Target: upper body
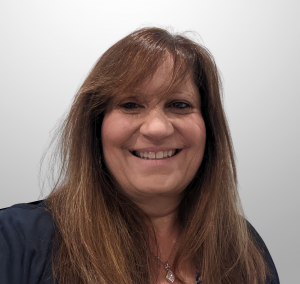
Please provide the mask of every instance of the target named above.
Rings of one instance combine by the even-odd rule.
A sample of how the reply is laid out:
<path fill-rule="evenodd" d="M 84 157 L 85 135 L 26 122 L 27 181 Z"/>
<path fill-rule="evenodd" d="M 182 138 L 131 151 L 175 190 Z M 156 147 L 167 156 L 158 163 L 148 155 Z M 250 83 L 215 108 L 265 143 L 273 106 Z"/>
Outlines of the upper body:
<path fill-rule="evenodd" d="M 17 281 L 25 281 L 29 277 L 49 281 L 49 252 L 55 247 L 50 256 L 54 278 L 61 284 L 123 283 L 137 284 L 195 283 L 197 275 L 201 274 L 201 281 L 205 284 L 228 284 L 232 283 L 265 284 L 271 272 L 278 281 L 275 267 L 262 241 L 248 225 L 241 208 L 237 188 L 237 177 L 233 147 L 221 97 L 221 81 L 214 59 L 206 48 L 184 36 L 173 34 L 158 28 L 145 28 L 134 32 L 116 43 L 103 54 L 77 93 L 69 113 L 56 134 L 57 147 L 53 156 L 54 166 L 48 170 L 58 169 L 58 175 L 54 177 L 53 190 L 45 201 L 47 213 L 42 208 L 24 209 L 15 207 L 3 211 L 3 223 L 12 222 L 13 226 L 4 224 L 2 250 L 10 257 L 0 266 L 7 267 L 5 277 L 23 277 Z M 59 156 L 61 163 L 55 164 Z M 54 236 L 52 218 L 55 225 Z M 12 268 L 18 270 L 8 272 Z"/>
<path fill-rule="evenodd" d="M 51 215 L 46 209 L 44 201 L 27 204 L 18 204 L 0 211 L 0 284 L 54 284 L 52 273 L 52 261 L 51 257 L 55 230 L 55 225 Z M 279 284 L 279 280 L 275 265 L 268 250 L 263 241 L 253 227 L 249 223 L 249 230 L 258 242 L 260 247 L 264 253 L 264 257 L 270 269 L 270 275 L 265 284 Z"/>

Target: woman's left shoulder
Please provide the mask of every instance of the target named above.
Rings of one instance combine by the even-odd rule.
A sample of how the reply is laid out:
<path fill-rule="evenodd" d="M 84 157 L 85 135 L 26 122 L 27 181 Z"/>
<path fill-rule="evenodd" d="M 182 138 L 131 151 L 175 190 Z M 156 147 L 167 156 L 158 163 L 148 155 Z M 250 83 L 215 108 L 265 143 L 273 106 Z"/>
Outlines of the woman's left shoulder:
<path fill-rule="evenodd" d="M 279 279 L 275 264 L 267 247 L 265 243 L 259 234 L 249 222 L 247 220 L 247 224 L 248 230 L 254 242 L 259 248 L 268 266 L 270 274 L 267 279 L 266 284 L 280 284 Z"/>

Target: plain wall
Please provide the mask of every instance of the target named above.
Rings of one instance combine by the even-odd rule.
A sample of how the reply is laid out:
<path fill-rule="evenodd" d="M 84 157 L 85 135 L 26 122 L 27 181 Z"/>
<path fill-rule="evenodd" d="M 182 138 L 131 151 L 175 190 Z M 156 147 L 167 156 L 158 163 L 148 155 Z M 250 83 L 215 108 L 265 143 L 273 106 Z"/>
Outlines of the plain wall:
<path fill-rule="evenodd" d="M 49 134 L 58 120 L 68 109 L 74 95 L 95 62 L 108 47 L 135 29 L 146 26 L 173 27 L 174 31 L 194 31 L 199 34 L 198 39 L 211 51 L 222 74 L 224 86 L 225 105 L 237 158 L 240 193 L 246 216 L 266 242 L 277 268 L 282 283 L 297 283 L 300 255 L 299 242 L 300 237 L 299 216 L 299 129 L 300 113 L 299 109 L 300 41 L 300 1 L 278 0 L 232 1 L 228 0 L 142 1 L 127 0 L 123 1 L 60 0 L 44 1 L 2 0 L 0 4 L 0 73 L 1 77 L 0 96 L 1 145 L 0 150 L 0 207 L 6 207 L 16 203 L 35 201 L 39 198 L 40 190 L 38 183 L 39 161 L 50 138 Z"/>

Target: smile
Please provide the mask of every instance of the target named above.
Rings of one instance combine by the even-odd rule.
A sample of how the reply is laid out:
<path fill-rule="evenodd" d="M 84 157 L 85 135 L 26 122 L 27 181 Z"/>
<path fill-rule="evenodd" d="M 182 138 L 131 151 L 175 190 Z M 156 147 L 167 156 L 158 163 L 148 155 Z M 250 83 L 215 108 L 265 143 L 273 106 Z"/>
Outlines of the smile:
<path fill-rule="evenodd" d="M 172 150 L 153 152 L 135 151 L 131 152 L 133 155 L 139 158 L 146 159 L 164 159 L 172 157 L 179 153 L 182 150 L 180 149 L 174 149 L 176 150 Z"/>

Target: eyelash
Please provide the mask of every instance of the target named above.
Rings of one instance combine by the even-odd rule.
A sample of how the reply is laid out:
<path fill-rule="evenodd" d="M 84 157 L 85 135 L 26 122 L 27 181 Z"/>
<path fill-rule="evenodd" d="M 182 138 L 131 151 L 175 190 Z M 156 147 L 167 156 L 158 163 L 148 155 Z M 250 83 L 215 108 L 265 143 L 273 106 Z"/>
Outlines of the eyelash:
<path fill-rule="evenodd" d="M 127 110 L 134 109 L 139 107 L 139 105 L 133 102 L 129 102 L 122 104 L 121 107 Z"/>
<path fill-rule="evenodd" d="M 172 102 L 169 106 L 173 106 L 177 109 L 184 109 L 191 108 L 191 105 L 185 102 L 181 102 L 180 101 L 176 102 Z M 175 106 L 176 105 L 178 106 Z M 183 105 L 185 106 L 182 106 Z"/>
<path fill-rule="evenodd" d="M 177 109 L 184 109 L 191 108 L 191 105 L 185 102 L 180 102 L 180 101 L 178 102 L 173 102 L 168 105 L 168 107 L 172 107 L 172 106 L 176 108 Z M 120 106 L 125 109 L 127 110 L 131 110 L 140 107 L 137 103 L 132 102 L 128 102 L 121 105 Z"/>

